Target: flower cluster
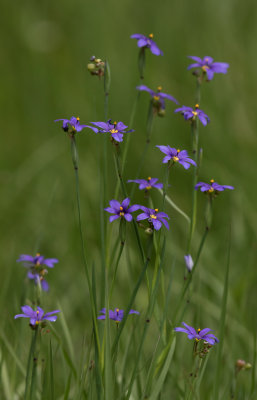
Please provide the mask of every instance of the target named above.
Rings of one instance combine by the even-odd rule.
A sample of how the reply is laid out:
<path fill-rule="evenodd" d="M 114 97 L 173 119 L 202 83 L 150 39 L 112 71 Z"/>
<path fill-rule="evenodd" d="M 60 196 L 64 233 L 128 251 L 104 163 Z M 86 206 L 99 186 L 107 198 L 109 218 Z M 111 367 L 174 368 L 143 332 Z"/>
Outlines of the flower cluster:
<path fill-rule="evenodd" d="M 45 267 L 54 268 L 55 264 L 59 262 L 57 258 L 46 258 L 38 253 L 34 256 L 25 254 L 20 255 L 17 261 L 23 263 L 24 267 L 28 268 L 27 277 L 35 282 L 36 285 L 42 287 L 43 291 L 48 291 L 49 287 L 49 283 L 45 280 L 45 276 L 48 272 Z M 14 318 L 16 319 L 21 317 L 30 319 L 30 326 L 35 330 L 40 323 L 44 328 L 46 321 L 55 322 L 57 318 L 56 314 L 60 312 L 60 310 L 56 310 L 45 314 L 43 309 L 41 307 L 37 306 L 36 310 L 33 310 L 30 306 L 26 305 L 21 307 L 23 314 L 17 314 Z"/>
<path fill-rule="evenodd" d="M 158 212 L 158 209 L 153 209 L 149 208 L 139 205 L 135 205 L 129 206 L 130 199 L 126 197 L 121 203 L 116 200 L 110 200 L 110 207 L 105 208 L 105 211 L 115 215 L 110 216 L 109 221 L 111 222 L 119 218 L 124 219 L 129 222 L 131 222 L 133 218 L 131 213 L 140 209 L 144 213 L 139 214 L 136 219 L 137 222 L 147 219 L 149 223 L 151 228 L 158 230 L 161 228 L 162 224 L 169 230 L 169 226 L 165 218 L 169 219 L 168 215 L 163 212 Z"/>
<path fill-rule="evenodd" d="M 169 216 L 157 208 L 152 208 L 137 204 L 130 205 L 130 198 L 126 197 L 123 201 L 112 199 L 104 210 L 110 214 L 108 221 L 112 222 L 116 220 L 120 220 L 120 227 L 126 227 L 125 222 L 133 222 L 133 213 L 140 210 L 134 221 L 138 222 L 138 226 L 142 227 L 141 221 L 147 220 L 151 234 L 154 230 L 159 231 L 163 225 L 169 230 Z M 72 117 L 71 119 L 57 119 L 62 121 L 62 129 L 72 135 L 87 127 L 95 133 L 107 133 L 113 143 L 117 145 L 122 142 L 124 134 L 135 131 L 122 122 L 114 122 L 110 119 L 106 122 L 92 122 L 88 125 L 81 125 L 79 118 Z M 43 288 L 49 287 L 43 278 L 47 271 L 42 265 L 52 268 L 58 260 L 54 259 L 46 259 L 42 256 L 38 255 L 34 257 L 23 254 L 18 261 L 26 262 L 29 268 L 28 277 L 36 282 L 41 282 Z M 226 73 L 229 65 L 225 63 L 214 62 L 211 57 L 200 58 L 193 56 L 189 57 L 196 62 L 188 66 L 188 69 L 197 69 L 201 73 L 193 72 L 196 76 L 200 77 L 198 83 L 202 83 L 202 78 L 206 77 L 208 81 L 212 80 L 215 73 Z M 203 344 L 199 353 L 203 355 L 209 350 L 206 345 L 210 347 L 219 342 L 209 328 L 197 330 L 183 322 L 183 327 L 176 327 L 174 331 L 186 333 L 189 339 L 195 341 L 196 346 L 199 341 Z M 161 162 L 168 165 L 167 170 L 176 163 L 181 164 L 186 171 L 191 166 L 197 167 L 196 162 L 190 158 L 187 151 L 162 145 L 156 145 L 165 156 Z M 160 85 L 156 92 L 145 85 L 139 85 L 135 89 L 148 92 L 150 96 L 150 110 L 156 115 L 163 116 L 165 112 L 165 100 L 179 104 L 177 100 L 171 95 L 163 92 Z M 153 33 L 148 36 L 140 34 L 134 34 L 130 37 L 137 40 L 137 45 L 140 49 L 139 56 L 139 68 L 141 79 L 143 75 L 145 62 L 145 50 L 149 49 L 153 55 L 163 55 L 162 51 L 153 40 Z M 197 131 L 197 123 L 198 119 L 205 127 L 210 121 L 209 117 L 197 104 L 193 107 L 183 106 L 176 109 L 174 113 L 181 113 L 185 120 L 191 122 L 193 130 Z M 23 317 L 30 319 L 30 324 L 34 327 L 45 321 L 55 321 L 58 310 L 46 313 L 39 306 L 35 311 L 29 306 L 22 306 L 23 314 L 17 314 L 15 318 Z M 162 189 L 164 185 L 155 178 L 148 177 L 147 179 L 131 179 L 126 182 L 139 184 L 139 190 L 143 190 L 148 194 L 151 188 Z M 196 191 L 199 187 L 202 192 L 207 192 L 210 196 L 226 189 L 235 189 L 231 186 L 221 185 L 211 180 L 211 185 L 200 181 L 195 186 Z M 88 69 L 92 75 L 103 76 L 108 68 L 108 64 L 93 56 L 88 65 Z M 110 310 L 103 308 L 97 318 L 102 321 L 108 318 L 118 323 L 124 318 L 124 310 L 117 308 Z M 194 263 L 191 254 L 186 254 L 184 258 L 187 269 L 190 273 L 194 267 Z M 128 314 L 139 314 L 139 312 L 131 309 Z M 196 181 L 196 169 L 194 169 L 194 184 Z M 153 206 L 150 197 L 149 202 L 151 207 Z M 197 160 L 198 154 L 195 150 Z"/>
<path fill-rule="evenodd" d="M 98 76 L 100 78 L 105 75 L 104 74 L 105 66 L 105 62 L 100 59 L 101 58 L 95 58 L 97 57 L 93 56 L 90 58 L 90 62 L 87 64 L 87 68 L 88 70 L 91 74 L 92 75 Z"/>

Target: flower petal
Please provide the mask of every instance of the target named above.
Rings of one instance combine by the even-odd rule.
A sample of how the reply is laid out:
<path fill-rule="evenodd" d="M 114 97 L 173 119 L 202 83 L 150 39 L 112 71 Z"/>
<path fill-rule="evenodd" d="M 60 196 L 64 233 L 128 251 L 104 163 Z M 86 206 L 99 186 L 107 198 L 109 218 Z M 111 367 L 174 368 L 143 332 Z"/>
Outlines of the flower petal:
<path fill-rule="evenodd" d="M 151 41 L 150 50 L 152 53 L 153 54 L 158 56 L 161 55 L 163 56 L 163 53 L 154 41 Z"/>
<path fill-rule="evenodd" d="M 115 216 L 110 216 L 109 221 L 112 222 L 117 219 L 121 217 L 118 215 L 113 215 Z"/>

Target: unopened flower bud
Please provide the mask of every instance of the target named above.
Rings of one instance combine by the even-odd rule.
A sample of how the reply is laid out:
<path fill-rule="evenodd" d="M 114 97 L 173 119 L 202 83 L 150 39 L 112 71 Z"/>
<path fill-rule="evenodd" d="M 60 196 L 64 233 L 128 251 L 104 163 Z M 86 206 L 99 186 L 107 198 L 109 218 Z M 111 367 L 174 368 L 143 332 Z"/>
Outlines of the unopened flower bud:
<path fill-rule="evenodd" d="M 91 63 L 90 62 L 87 66 L 87 69 L 91 72 L 95 70 L 95 64 Z"/>
<path fill-rule="evenodd" d="M 164 117 L 166 113 L 165 109 L 161 109 L 163 108 L 159 109 L 158 114 L 158 116 L 163 117 Z"/>
<path fill-rule="evenodd" d="M 149 235 L 152 235 L 153 233 L 153 229 L 149 227 L 145 229 L 145 233 Z"/>
<path fill-rule="evenodd" d="M 236 361 L 236 367 L 239 369 L 245 368 L 246 362 L 243 360 L 240 359 Z"/>
<path fill-rule="evenodd" d="M 238 359 L 240 360 L 237 360 L 235 365 L 236 367 L 236 369 L 238 372 L 242 370 L 247 370 L 252 368 L 252 365 L 251 364 L 244 361 L 245 360 Z"/>

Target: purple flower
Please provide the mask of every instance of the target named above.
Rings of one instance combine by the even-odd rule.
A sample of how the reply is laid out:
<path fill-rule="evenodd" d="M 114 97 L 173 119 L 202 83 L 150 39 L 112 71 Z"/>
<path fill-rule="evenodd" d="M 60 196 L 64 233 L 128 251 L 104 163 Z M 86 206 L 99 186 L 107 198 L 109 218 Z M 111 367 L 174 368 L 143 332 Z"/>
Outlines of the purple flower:
<path fill-rule="evenodd" d="M 114 311 L 110 310 L 109 311 L 109 319 L 115 320 L 117 324 L 118 323 L 122 321 L 124 314 L 124 310 L 121 310 L 117 308 Z M 101 320 L 105 320 L 106 318 L 106 308 L 104 308 L 99 312 L 103 314 L 103 315 L 98 316 L 98 319 Z M 139 314 L 139 312 L 134 310 L 130 310 L 129 313 L 130 314 Z"/>
<path fill-rule="evenodd" d="M 62 121 L 63 121 L 63 123 L 62 127 L 65 132 L 67 132 L 69 128 L 70 125 L 71 129 L 71 132 L 69 133 L 73 133 L 80 132 L 83 128 L 88 127 L 90 126 L 86 125 L 80 125 L 80 118 L 78 117 L 71 117 L 71 119 L 70 120 L 66 119 L 58 119 L 53 122 Z"/>
<path fill-rule="evenodd" d="M 147 180 L 141 179 L 129 180 L 126 182 L 134 182 L 139 184 L 139 189 L 142 190 L 148 191 L 149 190 L 152 188 L 162 189 L 163 188 L 163 184 L 161 183 L 157 183 L 158 179 L 159 178 L 154 178 L 148 177 Z"/>
<path fill-rule="evenodd" d="M 160 56 L 158 55 L 163 55 L 163 53 L 159 48 L 156 43 L 152 40 L 153 38 L 153 34 L 149 34 L 148 37 L 141 34 L 134 34 L 130 36 L 130 37 L 138 40 L 137 44 L 139 48 L 145 47 L 143 48 L 149 48 L 151 52 L 155 55 Z"/>
<path fill-rule="evenodd" d="M 30 318 L 30 324 L 33 326 L 37 326 L 41 322 L 48 320 L 48 321 L 55 322 L 57 318 L 57 316 L 52 314 L 60 313 L 60 310 L 57 310 L 44 314 L 44 310 L 38 306 L 36 311 L 34 311 L 31 307 L 26 305 L 21 307 L 23 314 L 19 314 L 15 315 L 14 319 L 20 318 L 21 317 L 26 318 Z"/>
<path fill-rule="evenodd" d="M 127 126 L 122 123 L 124 122 L 113 122 L 112 124 L 111 120 L 106 121 L 108 122 L 91 122 L 91 124 L 92 124 L 98 127 L 98 128 L 87 126 L 91 129 L 96 133 L 110 133 L 112 138 L 116 141 L 118 142 L 122 142 L 123 140 L 123 134 L 135 131 L 133 129 L 129 130 L 126 130 Z"/>
<path fill-rule="evenodd" d="M 167 99 L 176 103 L 177 104 L 179 104 L 177 100 L 172 96 L 168 94 L 161 92 L 162 88 L 160 85 L 157 89 L 157 92 L 155 92 L 146 86 L 144 85 L 136 86 L 137 90 L 144 91 L 146 91 L 151 95 L 153 103 L 153 107 L 157 110 L 158 113 L 161 110 L 165 110 L 165 100 L 163 99 Z"/>
<path fill-rule="evenodd" d="M 28 279 L 33 280 L 34 280 L 35 284 L 38 285 L 40 284 L 42 288 L 42 290 L 47 291 L 49 290 L 49 285 L 47 281 L 45 279 L 44 275 L 48 273 L 48 272 L 45 268 L 38 273 L 33 272 L 29 271 L 28 271 L 27 275 Z"/>
<path fill-rule="evenodd" d="M 169 219 L 169 218 L 167 214 L 163 212 L 158 212 L 158 209 L 152 209 L 142 206 L 140 206 L 140 209 L 144 212 L 138 215 L 136 220 L 139 221 L 147 219 L 148 221 L 155 230 L 159 230 L 161 227 L 163 223 L 167 229 L 169 229 L 169 225 L 165 218 Z"/>
<path fill-rule="evenodd" d="M 207 192 L 210 194 L 218 194 L 218 192 L 225 191 L 223 190 L 228 189 L 232 190 L 235 188 L 232 186 L 224 185 L 220 185 L 217 183 L 212 179 L 210 180 L 211 184 L 210 184 L 203 182 L 199 182 L 195 185 L 195 189 L 196 191 L 199 187 L 202 193 L 203 192 Z"/>
<path fill-rule="evenodd" d="M 213 79 L 214 73 L 221 73 L 225 74 L 227 73 L 227 69 L 230 65 L 228 63 L 218 62 L 213 62 L 213 58 L 208 56 L 206 56 L 202 59 L 198 57 L 194 56 L 187 56 L 190 58 L 195 61 L 196 61 L 196 63 L 190 64 L 187 69 L 197 68 L 201 68 L 201 69 L 205 74 L 206 72 L 207 80 L 209 81 Z"/>
<path fill-rule="evenodd" d="M 189 272 L 191 272 L 193 268 L 194 264 L 193 260 L 190 254 L 186 255 L 185 254 L 184 258 L 186 266 Z"/>
<path fill-rule="evenodd" d="M 162 146 L 157 145 L 156 147 L 157 147 L 166 155 L 163 159 L 162 163 L 167 163 L 171 160 L 175 163 L 177 162 L 182 165 L 187 170 L 190 166 L 190 164 L 196 166 L 196 165 L 195 161 L 194 161 L 188 157 L 188 154 L 186 150 L 184 150 L 180 151 L 180 150 L 175 148 L 171 148 L 168 144 L 168 146 Z"/>
<path fill-rule="evenodd" d="M 46 266 L 49 268 L 53 268 L 55 263 L 58 263 L 58 260 L 54 258 L 46 258 L 38 253 L 37 253 L 35 257 L 34 257 L 30 255 L 20 255 L 19 260 L 18 258 L 17 262 L 22 262 L 25 267 L 29 269 L 27 276 L 30 280 L 34 280 L 34 281 L 37 286 L 40 282 L 42 288 L 45 292 L 49 290 L 49 286 L 46 280 L 45 281 L 45 276 L 48 272 L 46 268 L 43 267 Z"/>
<path fill-rule="evenodd" d="M 184 117 L 185 120 L 189 120 L 193 121 L 197 118 L 199 119 L 201 123 L 205 126 L 210 122 L 210 119 L 207 114 L 206 114 L 200 109 L 198 104 L 196 104 L 194 110 L 192 107 L 188 107 L 183 105 L 182 107 L 178 108 L 173 112 L 177 113 L 180 112 Z"/>
<path fill-rule="evenodd" d="M 58 259 L 52 258 L 46 258 L 38 253 L 37 253 L 35 257 L 28 255 L 22 254 L 17 261 L 18 262 L 23 262 L 25 267 L 39 267 L 43 265 L 47 266 L 49 268 L 53 268 L 55 263 L 58 263 L 59 261 Z"/>
<path fill-rule="evenodd" d="M 111 222 L 119 218 L 125 218 L 128 222 L 132 221 L 132 217 L 131 213 L 139 209 L 141 207 L 138 205 L 133 205 L 129 207 L 130 200 L 129 198 L 125 198 L 120 204 L 117 200 L 111 200 L 109 204 L 110 204 L 110 207 L 105 208 L 105 211 L 115 215 L 110 216 L 109 221 Z"/>
<path fill-rule="evenodd" d="M 177 327 L 173 329 L 177 332 L 183 332 L 187 334 L 189 339 L 193 339 L 197 341 L 203 340 L 207 342 L 212 345 L 219 342 L 219 340 L 212 334 L 207 333 L 213 330 L 209 329 L 209 328 L 202 329 L 204 330 L 198 329 L 197 331 L 192 327 L 188 325 L 184 322 L 181 323 L 185 326 L 185 328 Z"/>

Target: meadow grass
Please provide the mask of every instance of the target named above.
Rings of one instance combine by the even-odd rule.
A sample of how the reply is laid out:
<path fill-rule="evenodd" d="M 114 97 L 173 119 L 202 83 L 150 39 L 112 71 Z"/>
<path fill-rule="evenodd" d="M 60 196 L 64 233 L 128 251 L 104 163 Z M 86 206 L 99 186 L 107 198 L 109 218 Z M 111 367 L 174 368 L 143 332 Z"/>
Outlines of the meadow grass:
<path fill-rule="evenodd" d="M 15 399 L 221 399 L 256 399 L 256 221 L 256 120 L 253 107 L 256 90 L 255 64 L 256 5 L 249 1 L 243 6 L 239 1 L 170 2 L 139 4 L 135 1 L 90 3 L 77 1 L 73 2 L 16 3 L 12 11 L 7 1 L 3 5 L 4 22 L 1 27 L 4 36 L 1 103 L 4 138 L 0 177 L 2 185 L 1 208 L 2 225 L 1 282 L 0 304 L 2 309 L 0 368 L 0 399 Z M 204 127 L 199 123 L 199 146 L 202 150 L 198 179 L 206 182 L 213 178 L 220 183 L 234 186 L 236 190 L 222 192 L 212 203 L 212 220 L 210 229 L 206 230 L 206 196 L 194 191 L 195 208 L 191 205 L 195 168 L 185 171 L 180 164 L 168 170 L 156 145 L 166 145 L 187 150 L 192 157 L 190 123 L 174 113 L 175 104 L 166 100 L 166 115 L 162 118 L 152 114 L 149 93 L 136 91 L 136 85 L 144 84 L 153 89 L 161 84 L 164 92 L 172 94 L 182 104 L 194 107 L 196 95 L 196 78 L 186 69 L 190 62 L 187 55 L 211 56 L 217 61 L 228 62 L 230 66 L 226 75 L 216 74 L 211 82 L 201 84 L 201 107 L 210 117 L 211 123 Z M 50 323 L 42 333 L 29 327 L 27 319 L 13 320 L 22 305 L 35 303 L 39 295 L 33 283 L 26 278 L 26 270 L 16 261 L 20 254 L 37 254 L 59 258 L 59 263 L 47 275 L 51 291 L 39 293 L 44 311 L 61 310 L 56 323 Z M 170 231 L 163 227 L 153 235 L 146 235 L 135 221 L 119 227 L 119 220 L 109 223 L 109 214 L 104 211 L 111 199 L 123 200 L 129 194 L 132 204 L 154 205 L 169 215 Z M 136 131 L 125 135 L 119 149 L 105 135 L 85 129 L 70 139 L 54 120 L 79 115 L 81 124 L 110 119 L 123 122 Z M 173 330 L 183 321 L 196 328 L 211 327 L 220 341 L 200 364 L 194 361 L 192 340 Z M 156 57 L 147 48 L 143 81 L 138 73 L 138 51 L 136 40 L 129 36 L 136 32 L 146 34 L 151 33 L 165 55 Z M 151 203 L 128 179 L 144 178 L 155 177 L 166 184 L 162 192 L 151 188 Z M 88 74 L 87 64 L 93 54 L 108 62 L 103 79 Z M 96 320 L 102 307 L 124 309 L 123 322 Z M 191 273 L 185 270 L 184 257 L 188 249 L 196 263 Z M 244 360 L 252 366 L 249 370 L 235 369 L 236 360 Z M 130 309 L 138 310 L 140 315 L 128 315 Z"/>

